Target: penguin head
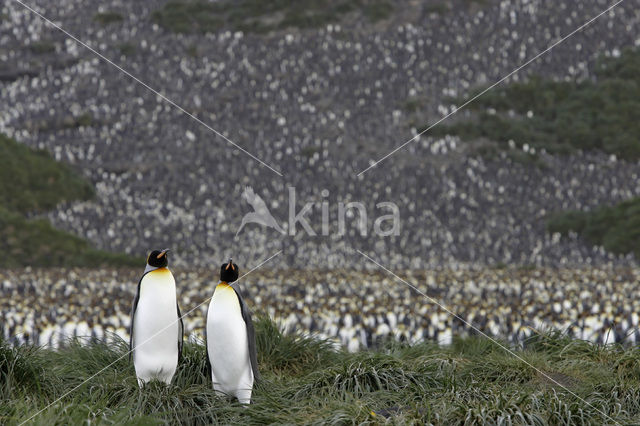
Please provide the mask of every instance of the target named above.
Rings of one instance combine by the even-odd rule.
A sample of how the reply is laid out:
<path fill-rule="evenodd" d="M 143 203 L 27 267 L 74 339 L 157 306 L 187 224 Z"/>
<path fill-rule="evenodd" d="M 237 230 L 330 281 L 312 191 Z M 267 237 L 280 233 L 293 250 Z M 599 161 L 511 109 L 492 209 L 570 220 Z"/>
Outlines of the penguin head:
<path fill-rule="evenodd" d="M 160 268 L 168 266 L 168 257 L 169 249 L 165 249 L 161 251 L 157 250 L 153 250 L 149 255 L 147 259 L 147 264 L 151 266 Z"/>
<path fill-rule="evenodd" d="M 237 280 L 239 275 L 239 270 L 238 266 L 234 263 L 230 257 L 228 262 L 222 265 L 220 271 L 220 281 L 228 283 L 231 283 Z"/>

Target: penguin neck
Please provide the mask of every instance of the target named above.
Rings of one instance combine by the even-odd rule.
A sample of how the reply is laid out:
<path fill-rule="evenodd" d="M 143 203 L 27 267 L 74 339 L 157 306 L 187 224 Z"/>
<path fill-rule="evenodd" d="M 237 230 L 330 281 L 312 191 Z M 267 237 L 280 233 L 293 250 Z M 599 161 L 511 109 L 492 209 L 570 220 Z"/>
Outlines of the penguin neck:
<path fill-rule="evenodd" d="M 168 271 L 168 267 L 164 267 L 152 266 L 148 264 L 147 263 L 145 270 L 144 269 L 144 273 L 145 275 L 148 271 L 149 272 L 160 269 L 167 269 Z"/>
<path fill-rule="evenodd" d="M 231 287 L 231 285 L 225 281 L 219 281 L 218 285 L 216 286 L 222 288 L 226 288 Z"/>

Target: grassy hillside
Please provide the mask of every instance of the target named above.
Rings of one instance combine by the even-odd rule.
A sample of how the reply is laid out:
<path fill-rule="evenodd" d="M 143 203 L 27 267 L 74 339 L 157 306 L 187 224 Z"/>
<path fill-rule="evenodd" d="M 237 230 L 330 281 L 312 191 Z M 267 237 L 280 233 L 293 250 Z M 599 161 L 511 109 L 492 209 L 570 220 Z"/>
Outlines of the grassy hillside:
<path fill-rule="evenodd" d="M 216 32 L 225 29 L 239 30 L 247 32 L 265 32 L 293 27 L 301 28 L 316 27 L 339 21 L 347 13 L 360 13 L 372 21 L 388 18 L 393 9 L 392 2 L 384 0 L 269 0 L 224 0 L 217 2 L 211 2 L 200 0 L 187 0 L 185 1 L 169 1 L 160 9 L 154 12 L 153 17 L 155 22 L 173 32 L 188 33 Z"/>
<path fill-rule="evenodd" d="M 640 420 L 640 350 L 611 346 L 603 347 L 580 341 L 573 341 L 556 334 L 538 336 L 516 352 L 528 362 L 568 388 L 574 396 L 532 368 L 485 339 L 473 338 L 458 340 L 449 348 L 426 343 L 413 346 L 391 343 L 377 350 L 351 354 L 334 350 L 326 342 L 301 336 L 284 335 L 266 318 L 256 323 L 259 363 L 264 379 L 254 390 L 254 404 L 246 408 L 216 397 L 206 376 L 204 347 L 199 344 L 186 344 L 184 359 L 170 388 L 155 382 L 138 391 L 133 369 L 127 360 L 125 342 L 109 347 L 98 342 L 85 347 L 75 344 L 58 352 L 30 347 L 0 347 L 0 423 L 13 424 L 25 420 L 69 391 L 73 391 L 33 420 L 40 424 L 78 424 L 89 421 L 93 424 L 171 422 L 193 424 L 337 423 L 344 424 L 368 422 L 381 423 L 391 416 L 396 423 L 472 424 L 612 424 L 605 414 L 622 423 L 632 423 Z M 92 378 L 93 374 L 108 366 L 103 372 Z"/>
<path fill-rule="evenodd" d="M 435 135 L 453 134 L 458 135 L 464 140 L 474 140 L 484 138 L 498 143 L 500 148 L 508 148 L 510 139 L 519 147 L 528 146 L 538 152 L 543 149 L 551 153 L 569 153 L 576 150 L 597 150 L 629 160 L 640 160 L 640 52 L 628 49 L 618 58 L 605 58 L 595 68 L 595 79 L 582 82 L 555 82 L 536 77 L 522 83 L 515 83 L 492 89 L 467 106 L 473 113 L 471 119 L 463 119 L 455 124 L 435 126 L 430 132 Z M 450 101 L 457 105 L 463 104 L 467 99 L 459 99 Z M 415 101 L 407 104 L 414 108 Z M 465 113 L 457 114 L 458 120 Z"/>
<path fill-rule="evenodd" d="M 546 225 L 549 232 L 558 232 L 565 236 L 571 232 L 576 232 L 592 244 L 602 246 L 608 251 L 619 254 L 633 253 L 640 260 L 640 198 L 635 198 L 612 206 L 605 206 L 589 211 L 572 211 L 560 213 L 551 217 Z"/>
<path fill-rule="evenodd" d="M 117 23 L 123 21 L 124 17 L 120 13 L 112 11 L 108 11 L 104 12 L 100 12 L 95 14 L 93 18 L 94 22 L 96 22 L 104 26 L 106 26 L 113 23 Z"/>
<path fill-rule="evenodd" d="M 43 219 L 28 220 L 18 214 L 0 208 L 0 241 L 4 242 L 2 253 L 0 257 L 0 266 L 9 268 L 31 266 L 49 267 L 54 266 L 83 266 L 90 267 L 104 265 L 124 265 L 137 266 L 144 265 L 144 260 L 122 254 L 112 253 L 93 249 L 87 241 L 69 233 L 53 228 L 47 220 Z"/>
<path fill-rule="evenodd" d="M 5 136 L 0 134 L 0 206 L 19 213 L 40 212 L 52 209 L 59 203 L 67 201 L 90 199 L 93 195 L 92 186 L 66 166 L 57 162 L 45 151 L 31 149 Z"/>
<path fill-rule="evenodd" d="M 105 252 L 94 249 L 84 239 L 53 228 L 46 219 L 28 220 L 26 214 L 42 213 L 63 202 L 90 199 L 94 195 L 92 186 L 64 164 L 57 162 L 45 151 L 31 149 L 5 136 L 0 134 L 0 239 L 3 243 L 0 259 L 0 266 L 5 267 L 32 266 L 84 266 L 141 264 L 142 260 L 123 255 Z"/>

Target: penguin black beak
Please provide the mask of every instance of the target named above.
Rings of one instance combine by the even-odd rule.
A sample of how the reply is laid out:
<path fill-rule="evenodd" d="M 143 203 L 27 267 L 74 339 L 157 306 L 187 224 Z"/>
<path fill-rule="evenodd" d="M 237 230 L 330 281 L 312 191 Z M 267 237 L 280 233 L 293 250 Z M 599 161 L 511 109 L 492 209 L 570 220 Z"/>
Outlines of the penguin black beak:
<path fill-rule="evenodd" d="M 228 267 L 232 267 L 233 270 L 232 262 L 232 258 L 229 258 L 227 266 L 225 269 L 226 270 L 227 270 L 230 268 Z"/>
<path fill-rule="evenodd" d="M 157 255 L 158 260 L 159 259 L 164 256 L 169 252 L 172 250 L 169 249 L 164 249 L 161 253 Z"/>

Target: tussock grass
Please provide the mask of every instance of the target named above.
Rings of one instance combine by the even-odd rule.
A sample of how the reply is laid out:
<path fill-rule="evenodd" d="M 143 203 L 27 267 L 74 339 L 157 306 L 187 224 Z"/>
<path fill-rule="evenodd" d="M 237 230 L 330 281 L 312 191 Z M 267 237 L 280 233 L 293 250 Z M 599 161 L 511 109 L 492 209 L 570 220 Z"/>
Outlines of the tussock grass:
<path fill-rule="evenodd" d="M 123 21 L 124 17 L 120 13 L 112 11 L 108 11 L 104 12 L 96 13 L 93 18 L 94 21 L 104 26 L 114 23 Z"/>
<path fill-rule="evenodd" d="M 21 215 L 6 210 L 0 207 L 0 240 L 4 242 L 3 255 L 0 259 L 0 266 L 7 267 L 42 266 L 46 267 L 63 265 L 70 266 L 84 266 L 88 267 L 105 265 L 128 266 L 135 266 L 144 265 L 144 259 L 122 254 L 102 251 L 94 248 L 85 240 L 72 234 L 56 229 L 46 219 L 27 219 Z"/>
<path fill-rule="evenodd" d="M 224 0 L 217 2 L 209 2 L 201 0 L 176 1 L 171 0 L 153 13 L 154 21 L 168 30 L 179 33 L 194 33 L 217 32 L 221 30 L 232 29 L 247 32 L 263 33 L 275 30 L 291 28 L 310 28 L 319 27 L 334 22 L 340 22 L 346 14 L 359 13 L 373 23 L 388 18 L 393 13 L 393 3 L 385 0 Z"/>
<path fill-rule="evenodd" d="M 0 134 L 0 205 L 5 208 L 20 213 L 38 212 L 54 208 L 58 203 L 77 199 L 85 200 L 93 197 L 93 190 L 89 183 L 73 172 L 69 167 L 57 162 L 45 150 L 33 150 L 5 136 Z"/>
<path fill-rule="evenodd" d="M 90 200 L 94 195 L 94 191 L 90 183 L 84 179 L 70 167 L 57 161 L 45 150 L 34 150 L 0 133 L 0 241 L 2 241 L 2 256 L 0 256 L 0 266 L 5 267 L 38 266 L 92 266 L 107 265 L 122 266 L 143 265 L 145 260 L 122 254 L 110 253 L 93 248 L 86 240 L 66 232 L 56 229 L 45 219 L 28 219 L 28 216 L 42 213 L 53 208 L 58 204 L 78 200 Z M 64 125 L 74 127 L 91 125 L 92 119 L 91 114 L 83 114 Z"/>
<path fill-rule="evenodd" d="M 509 150 L 510 141 L 521 149 L 526 144 L 533 159 L 542 150 L 554 154 L 568 154 L 578 151 L 600 151 L 626 160 L 637 161 L 640 157 L 640 52 L 636 48 L 624 51 L 619 57 L 601 58 L 594 68 L 594 79 L 583 81 L 555 81 L 534 77 L 525 82 L 512 83 L 488 92 L 469 105 L 472 115 L 449 125 L 437 126 L 429 132 L 436 136 L 451 134 L 459 135 L 461 139 L 474 141 L 485 139 L 496 143 L 496 148 Z M 465 99 L 450 99 L 451 103 L 459 105 L 477 94 L 479 90 Z M 420 106 L 414 100 L 409 100 L 405 108 L 416 110 Z M 425 130 L 428 126 L 418 126 L 420 131 Z"/>
<path fill-rule="evenodd" d="M 171 387 L 154 381 L 139 390 L 127 353 L 126 341 L 110 345 L 97 341 L 88 342 L 72 341 L 65 347 L 56 351 L 26 346 L 12 348 L 0 342 L 0 424 L 17 424 L 76 387 L 80 387 L 33 419 L 35 424 L 121 423 L 134 424 L 242 424 L 383 423 L 389 418 L 393 424 L 534 424 L 538 425 L 611 424 L 613 419 L 624 424 L 636 422 L 640 417 L 640 350 L 615 345 L 601 346 L 569 339 L 560 333 L 541 334 L 522 348 L 512 348 L 525 360 L 569 388 L 571 393 L 489 341 L 478 337 L 457 339 L 449 348 L 426 342 L 414 346 L 390 341 L 377 349 L 351 354 L 338 349 L 328 342 L 309 336 L 284 334 L 269 318 L 261 317 L 256 320 L 257 343 L 262 380 L 255 386 L 253 404 L 247 407 L 215 395 L 209 382 L 203 342 L 187 343 L 181 363 Z M 90 378 L 104 367 L 104 372 Z"/>
<path fill-rule="evenodd" d="M 262 316 L 257 318 L 255 325 L 261 332 L 256 335 L 256 345 L 261 349 L 257 356 L 259 364 L 276 373 L 294 376 L 314 371 L 332 361 L 337 355 L 330 342 L 310 336 L 289 334 L 285 334 L 268 317 Z"/>
<path fill-rule="evenodd" d="M 55 52 L 56 48 L 54 43 L 50 41 L 38 41 L 40 42 L 35 42 L 29 45 L 29 49 L 35 54 L 46 54 Z"/>
<path fill-rule="evenodd" d="M 557 232 L 565 236 L 572 232 L 578 233 L 591 244 L 602 246 L 608 251 L 618 254 L 627 254 L 632 253 L 640 259 L 640 196 L 612 206 L 602 206 L 590 211 L 568 211 L 555 214 L 550 217 L 547 222 L 547 230 L 552 233 Z"/>
<path fill-rule="evenodd" d="M 121 54 L 122 55 L 127 56 L 131 56 L 135 54 L 136 52 L 136 48 L 135 44 L 128 42 L 126 43 L 122 43 L 118 45 L 118 48 Z"/>

